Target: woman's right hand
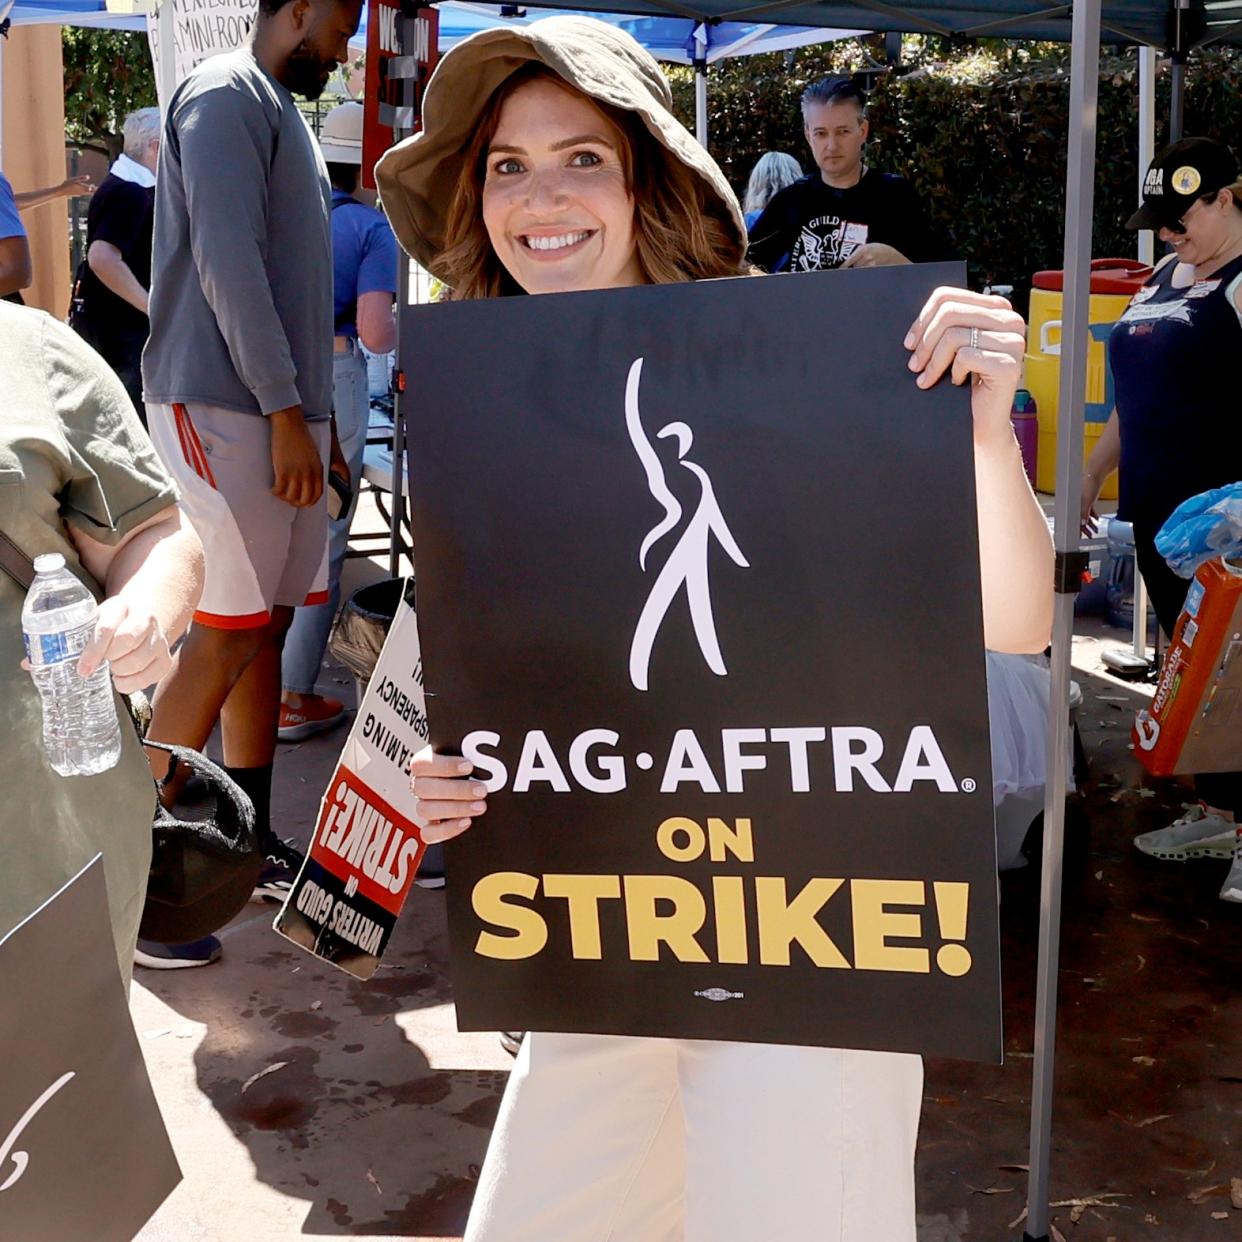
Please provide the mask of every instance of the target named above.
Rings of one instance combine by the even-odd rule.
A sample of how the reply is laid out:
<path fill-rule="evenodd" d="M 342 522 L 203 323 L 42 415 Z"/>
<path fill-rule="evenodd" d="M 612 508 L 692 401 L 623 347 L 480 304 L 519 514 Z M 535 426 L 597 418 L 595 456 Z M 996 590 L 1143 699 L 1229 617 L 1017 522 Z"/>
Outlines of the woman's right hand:
<path fill-rule="evenodd" d="M 482 782 L 472 778 L 473 764 L 457 755 L 437 755 L 427 748 L 417 754 L 411 763 L 411 788 L 417 799 L 415 813 L 423 825 L 422 838 L 428 844 L 445 841 L 457 836 L 470 827 L 475 817 L 485 813 L 487 790 Z"/>

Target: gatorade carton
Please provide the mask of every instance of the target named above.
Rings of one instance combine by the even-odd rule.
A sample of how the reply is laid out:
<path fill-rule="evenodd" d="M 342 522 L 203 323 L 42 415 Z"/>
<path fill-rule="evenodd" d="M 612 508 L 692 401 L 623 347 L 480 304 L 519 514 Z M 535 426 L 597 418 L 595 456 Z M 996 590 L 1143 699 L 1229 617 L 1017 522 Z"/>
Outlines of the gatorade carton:
<path fill-rule="evenodd" d="M 1217 558 L 1200 566 L 1192 581 L 1167 654 L 1151 708 L 1139 711 L 1132 733 L 1135 753 L 1148 771 L 1157 776 L 1242 770 L 1242 562 Z"/>

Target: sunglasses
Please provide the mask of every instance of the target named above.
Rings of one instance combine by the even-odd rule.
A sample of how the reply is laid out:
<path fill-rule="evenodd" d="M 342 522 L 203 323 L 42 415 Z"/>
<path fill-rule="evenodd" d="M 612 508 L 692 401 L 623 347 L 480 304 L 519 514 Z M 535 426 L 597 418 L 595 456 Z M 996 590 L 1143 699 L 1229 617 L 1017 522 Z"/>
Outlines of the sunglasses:
<path fill-rule="evenodd" d="M 1214 194 L 1198 198 L 1177 221 L 1166 223 L 1164 227 L 1170 232 L 1179 235 L 1184 235 L 1188 231 L 1185 222 L 1197 205 L 1216 197 Z"/>

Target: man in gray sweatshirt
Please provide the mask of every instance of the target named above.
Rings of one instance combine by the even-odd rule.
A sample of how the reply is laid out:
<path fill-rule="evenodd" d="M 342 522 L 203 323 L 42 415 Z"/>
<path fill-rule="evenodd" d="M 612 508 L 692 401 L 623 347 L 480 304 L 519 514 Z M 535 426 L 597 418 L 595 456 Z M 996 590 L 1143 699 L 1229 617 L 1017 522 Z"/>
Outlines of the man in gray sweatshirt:
<path fill-rule="evenodd" d="M 361 0 L 261 0 L 250 46 L 206 60 L 183 81 L 170 101 L 159 162 L 150 303 L 151 335 L 143 356 L 144 395 L 152 438 L 181 489 L 182 503 L 206 546 L 206 586 L 194 623 L 155 699 L 151 738 L 201 748 L 220 719 L 226 768 L 253 800 L 268 865 L 259 892 L 278 898 L 302 859 L 270 829 L 269 807 L 280 693 L 281 645 L 295 607 L 326 598 L 327 515 L 324 498 L 325 468 L 345 469 L 331 434 L 333 312 L 329 180 L 316 143 L 291 93 L 318 98 L 359 23 Z M 169 967 L 203 964 L 218 955 L 218 944 L 180 950 L 140 946 L 140 964 Z"/>

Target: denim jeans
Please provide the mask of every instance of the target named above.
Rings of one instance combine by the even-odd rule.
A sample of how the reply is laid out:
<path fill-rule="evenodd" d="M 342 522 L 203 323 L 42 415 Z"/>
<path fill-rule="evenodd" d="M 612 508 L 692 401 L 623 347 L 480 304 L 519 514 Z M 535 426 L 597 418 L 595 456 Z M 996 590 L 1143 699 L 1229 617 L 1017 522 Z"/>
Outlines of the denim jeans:
<path fill-rule="evenodd" d="M 355 341 L 352 352 L 335 354 L 333 359 L 334 401 L 337 431 L 342 451 L 348 466 L 355 497 L 348 511 L 329 523 L 328 601 L 319 605 L 298 608 L 285 641 L 282 663 L 282 682 L 285 689 L 300 694 L 313 694 L 331 629 L 340 601 L 340 575 L 345 556 L 349 529 L 357 503 L 369 415 L 369 401 L 366 362 Z"/>

